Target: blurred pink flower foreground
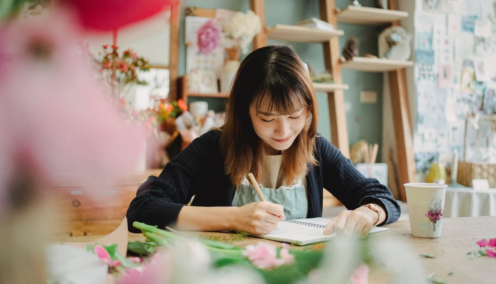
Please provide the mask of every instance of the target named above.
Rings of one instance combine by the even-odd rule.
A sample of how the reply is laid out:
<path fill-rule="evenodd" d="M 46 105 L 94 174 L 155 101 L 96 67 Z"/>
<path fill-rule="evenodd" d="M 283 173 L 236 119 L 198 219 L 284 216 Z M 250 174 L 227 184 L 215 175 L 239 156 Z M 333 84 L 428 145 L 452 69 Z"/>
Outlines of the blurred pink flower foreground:
<path fill-rule="evenodd" d="M 70 15 L 62 11 L 53 11 L 42 17 L 10 25 L 7 30 L 0 27 L 0 58 L 14 58 L 8 62 L 0 60 L 0 209 L 5 196 L 6 189 L 18 173 L 26 173 L 36 180 L 48 184 L 61 180 L 88 185 L 93 182 L 110 184 L 135 169 L 138 151 L 142 146 L 143 140 L 140 132 L 125 125 L 116 108 L 109 100 L 110 96 L 93 79 L 89 63 L 79 54 L 76 45 L 81 33 Z"/>
<path fill-rule="evenodd" d="M 284 244 L 280 251 L 280 258 L 277 258 L 277 250 L 275 246 L 267 243 L 260 243 L 256 245 L 250 245 L 245 248 L 243 255 L 247 257 L 254 265 L 261 269 L 268 269 L 275 268 L 282 265 L 292 263 L 294 260 L 294 255 L 289 254 L 289 245 Z"/>

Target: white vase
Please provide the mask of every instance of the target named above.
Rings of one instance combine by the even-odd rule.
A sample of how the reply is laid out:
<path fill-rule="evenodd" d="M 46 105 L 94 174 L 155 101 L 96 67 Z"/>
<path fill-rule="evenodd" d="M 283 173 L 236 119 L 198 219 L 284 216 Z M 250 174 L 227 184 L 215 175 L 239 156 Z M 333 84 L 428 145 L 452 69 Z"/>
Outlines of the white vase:
<path fill-rule="evenodd" d="M 240 65 L 240 61 L 227 61 L 224 65 L 221 71 L 220 81 L 221 85 L 221 92 L 224 93 L 229 93 L 235 76 L 238 69 Z"/>

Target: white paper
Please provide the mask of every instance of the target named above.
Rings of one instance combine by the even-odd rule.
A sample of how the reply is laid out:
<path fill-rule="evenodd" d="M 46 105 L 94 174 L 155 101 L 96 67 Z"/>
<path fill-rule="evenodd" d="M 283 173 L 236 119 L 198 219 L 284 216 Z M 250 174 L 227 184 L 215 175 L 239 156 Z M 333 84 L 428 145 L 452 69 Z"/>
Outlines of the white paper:
<path fill-rule="evenodd" d="M 447 32 L 448 36 L 452 38 L 458 36 L 459 33 L 460 35 L 461 29 L 461 17 L 458 15 L 454 14 L 450 14 L 449 16 L 448 14 L 448 21 Z"/>
<path fill-rule="evenodd" d="M 472 56 L 474 51 L 474 34 L 472 33 L 461 32 L 455 40 L 455 57 L 458 59 L 464 59 L 464 58 Z"/>

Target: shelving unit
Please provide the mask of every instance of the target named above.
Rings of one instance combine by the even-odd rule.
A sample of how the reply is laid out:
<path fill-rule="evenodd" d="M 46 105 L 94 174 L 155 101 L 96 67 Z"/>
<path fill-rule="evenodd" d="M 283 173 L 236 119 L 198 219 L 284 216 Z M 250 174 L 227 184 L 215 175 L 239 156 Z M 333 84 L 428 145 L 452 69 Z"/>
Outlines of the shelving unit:
<path fill-rule="evenodd" d="M 342 83 L 341 68 L 369 72 L 388 72 L 392 97 L 392 104 L 399 169 L 399 184 L 402 184 L 415 181 L 415 166 L 413 156 L 412 134 L 409 119 L 405 77 L 403 69 L 413 65 L 413 62 L 357 57 L 347 63 L 340 63 L 339 36 L 344 34 L 342 30 L 324 31 L 304 27 L 285 25 L 279 25 L 269 28 L 265 26 L 265 9 L 264 0 L 250 0 L 250 8 L 261 18 L 262 30 L 253 40 L 253 50 L 267 45 L 267 39 L 295 42 L 321 43 L 323 48 L 323 56 L 326 70 L 330 70 L 333 77 L 334 83 L 314 83 L 314 90 L 327 92 L 332 142 L 345 156 L 349 157 L 349 146 L 344 103 L 344 90 L 348 90 L 348 85 Z M 390 10 L 350 6 L 339 12 L 335 6 L 335 0 L 319 0 L 320 19 L 338 27 L 338 22 L 373 25 L 398 25 L 398 21 L 409 16 L 407 12 L 397 11 L 397 0 L 389 0 Z M 182 97 L 187 102 L 188 97 L 228 98 L 227 94 L 191 94 L 187 93 L 186 81 L 183 77 L 183 88 Z M 190 7 L 186 11 L 191 15 L 205 17 L 215 17 L 215 10 Z M 328 204 L 333 197 L 324 190 L 324 204 Z M 401 200 L 407 200 L 403 189 L 401 189 Z"/>
<path fill-rule="evenodd" d="M 250 0 L 250 7 L 261 19 L 263 30 L 253 39 L 253 50 L 267 45 L 267 39 L 273 39 L 312 43 L 321 42 L 323 46 L 323 55 L 326 70 L 330 70 L 335 84 L 315 86 L 315 91 L 327 91 L 332 143 L 345 155 L 349 157 L 349 147 L 344 108 L 344 91 L 348 87 L 342 84 L 341 68 L 359 71 L 372 72 L 388 72 L 391 91 L 397 153 L 399 166 L 398 173 L 399 184 L 402 184 L 415 181 L 415 168 L 413 152 L 413 143 L 409 114 L 404 69 L 413 65 L 411 61 L 401 61 L 373 58 L 356 57 L 345 63 L 340 62 L 339 36 L 341 32 L 335 36 L 322 38 L 311 35 L 310 31 L 303 31 L 300 27 L 277 25 L 272 28 L 265 28 L 265 9 L 264 0 Z M 397 0 L 389 0 L 390 10 L 374 8 L 349 6 L 341 11 L 336 9 L 335 0 L 319 0 L 320 19 L 331 24 L 337 29 L 338 22 L 381 26 L 392 25 L 398 25 L 398 21 L 407 17 L 409 13 L 397 10 Z M 401 188 L 401 199 L 406 201 L 406 196 L 403 188 Z"/>
<path fill-rule="evenodd" d="M 285 41 L 296 42 L 321 43 L 327 41 L 333 37 L 340 36 L 344 34 L 344 32 L 339 30 L 331 31 L 320 30 L 311 28 L 305 27 L 286 25 L 276 25 L 273 27 L 268 29 L 267 35 L 269 39 Z"/>
<path fill-rule="evenodd" d="M 227 99 L 229 95 L 225 93 L 213 93 L 209 94 L 203 93 L 189 93 L 187 90 L 187 77 L 183 76 L 181 80 L 182 86 L 182 88 L 181 97 L 186 104 L 188 103 L 188 98 L 190 97 L 194 97 L 213 98 L 220 98 Z"/>
<path fill-rule="evenodd" d="M 406 201 L 406 195 L 403 184 L 416 181 L 415 174 L 416 174 L 413 147 L 412 126 L 411 126 L 404 68 L 413 66 L 412 61 L 395 61 L 391 60 L 356 57 L 350 61 L 341 64 L 341 67 L 353 70 L 369 72 L 388 72 L 388 76 L 390 87 L 391 99 L 396 147 L 398 170 L 399 189 L 401 200 Z M 399 20 L 408 18 L 408 12 L 398 11 L 397 0 L 389 0 L 390 10 L 374 8 L 349 6 L 345 9 L 341 11 L 335 10 L 335 17 L 339 22 L 346 23 L 372 25 L 388 25 L 399 26 Z M 334 5 L 334 0 L 321 0 L 324 1 L 331 1 Z"/>
<path fill-rule="evenodd" d="M 389 72 L 408 67 L 413 66 L 413 62 L 409 61 L 405 61 L 391 60 L 380 58 L 355 57 L 354 57 L 350 60 L 346 62 L 341 64 L 342 68 L 354 70 L 358 71 L 371 72 Z"/>
<path fill-rule="evenodd" d="M 409 13 L 403 11 L 391 10 L 375 8 L 365 7 L 348 6 L 348 7 L 341 11 L 337 11 L 337 18 L 338 22 L 347 23 L 357 24 L 372 25 L 390 25 L 392 22 L 407 18 Z"/>
<path fill-rule="evenodd" d="M 182 90 L 181 97 L 186 104 L 189 97 L 193 97 L 214 98 L 218 98 L 227 99 L 229 96 L 229 94 L 223 93 L 214 93 L 210 94 L 200 93 L 187 93 L 187 77 L 183 76 L 181 80 L 182 84 Z M 319 91 L 328 92 L 338 90 L 345 90 L 349 88 L 349 86 L 345 84 L 327 83 L 313 83 L 315 91 Z"/>
<path fill-rule="evenodd" d="M 346 90 L 350 87 L 349 86 L 345 84 L 327 83 L 318 83 L 314 82 L 313 84 L 315 91 L 320 92 L 330 92 L 338 90 Z"/>
<path fill-rule="evenodd" d="M 253 50 L 267 45 L 267 39 L 273 39 L 294 42 L 319 43 L 323 44 L 323 60 L 325 63 L 326 70 L 330 70 L 333 77 L 334 83 L 314 83 L 315 90 L 327 92 L 331 131 L 331 135 L 332 143 L 347 157 L 349 157 L 349 151 L 348 136 L 345 118 L 344 105 L 344 97 L 343 90 L 348 89 L 348 85 L 342 84 L 339 62 L 338 37 L 345 33 L 339 30 L 331 31 L 325 31 L 303 27 L 282 25 L 276 25 L 272 28 L 266 28 L 265 21 L 265 0 L 250 0 L 250 8 L 261 18 L 262 30 L 253 40 Z M 331 14 L 334 9 L 334 1 L 326 0 L 318 1 L 321 14 L 320 18 L 336 27 L 338 26 L 335 20 L 333 23 Z"/>

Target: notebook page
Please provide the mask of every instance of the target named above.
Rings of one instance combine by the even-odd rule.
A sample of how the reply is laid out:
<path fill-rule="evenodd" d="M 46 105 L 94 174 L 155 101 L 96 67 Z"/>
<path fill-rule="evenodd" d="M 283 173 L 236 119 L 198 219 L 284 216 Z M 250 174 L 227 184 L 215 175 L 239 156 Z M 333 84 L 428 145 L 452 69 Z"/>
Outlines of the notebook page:
<path fill-rule="evenodd" d="M 321 225 L 326 225 L 332 220 L 328 218 L 317 217 L 315 218 L 299 219 L 295 219 L 295 221 L 297 221 L 314 224 Z M 375 227 L 369 232 L 371 233 L 375 233 L 379 232 L 388 231 L 389 229 L 390 228 L 379 227 Z"/>
<path fill-rule="evenodd" d="M 281 221 L 278 225 L 278 230 L 277 230 L 265 235 L 261 235 L 260 237 L 273 240 L 288 242 L 301 245 L 305 245 L 305 244 L 323 241 L 331 239 L 334 235 L 323 235 L 323 228 L 309 226 L 287 222 Z"/>

